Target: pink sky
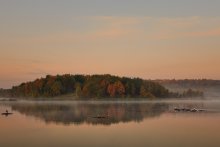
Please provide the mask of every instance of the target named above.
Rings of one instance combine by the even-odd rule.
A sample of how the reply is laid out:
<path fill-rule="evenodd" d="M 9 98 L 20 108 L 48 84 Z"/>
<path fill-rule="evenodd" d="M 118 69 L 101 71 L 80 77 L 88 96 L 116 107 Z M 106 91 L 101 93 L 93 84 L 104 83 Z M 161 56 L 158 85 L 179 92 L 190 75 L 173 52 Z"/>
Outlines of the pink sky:
<path fill-rule="evenodd" d="M 144 17 L 122 16 L 91 16 L 89 17 L 73 17 L 68 26 L 59 22 L 52 24 L 48 22 L 32 23 L 33 22 L 25 23 L 20 22 L 16 24 L 5 25 L 0 34 L 0 60 L 1 58 L 0 66 L 1 70 L 0 75 L 0 87 L 7 88 L 20 83 L 42 77 L 48 74 L 54 75 L 67 73 L 74 74 L 112 74 L 121 76 L 138 77 L 146 79 L 168 79 L 203 78 L 220 79 L 220 48 L 220 17 L 200 17 L 196 16 L 182 17 L 152 17 L 148 16 Z M 82 25 L 73 25 L 77 22 Z"/>

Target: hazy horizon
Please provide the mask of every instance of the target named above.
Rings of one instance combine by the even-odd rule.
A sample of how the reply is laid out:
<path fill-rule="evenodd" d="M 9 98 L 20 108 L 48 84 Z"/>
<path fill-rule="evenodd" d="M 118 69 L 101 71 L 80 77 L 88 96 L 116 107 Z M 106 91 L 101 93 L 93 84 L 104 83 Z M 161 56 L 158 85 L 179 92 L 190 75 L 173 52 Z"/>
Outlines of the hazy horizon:
<path fill-rule="evenodd" d="M 0 88 L 9 88 L 20 83 L 33 80 L 47 75 L 68 74 L 108 74 L 120 76 L 137 77 L 145 79 L 213 79 L 220 80 L 220 69 L 219 65 L 220 61 L 220 8 L 219 10 L 220 1 L 212 0 L 187 0 L 183 1 L 177 0 L 169 0 L 165 1 L 161 0 L 148 1 L 140 0 L 127 0 L 126 3 L 122 0 L 113 1 L 101 0 L 87 0 L 73 1 L 65 0 L 61 1 L 55 0 L 41 0 L 37 1 L 31 0 L 22 0 L 18 1 L 0 1 L 0 17 L 1 21 L 0 28 L 0 66 L 1 70 L 0 75 Z"/>

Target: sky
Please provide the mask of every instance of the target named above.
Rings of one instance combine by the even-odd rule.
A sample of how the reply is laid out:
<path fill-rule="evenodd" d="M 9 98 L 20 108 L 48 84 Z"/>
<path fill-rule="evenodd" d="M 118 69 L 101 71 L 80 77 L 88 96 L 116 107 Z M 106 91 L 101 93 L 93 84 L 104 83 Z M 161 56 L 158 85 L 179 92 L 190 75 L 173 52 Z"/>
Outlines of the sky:
<path fill-rule="evenodd" d="M 111 74 L 120 76 L 137 77 L 148 79 L 200 79 L 204 78 L 213 79 L 220 79 L 220 1 L 218 0 L 110 0 L 18 0 L 0 0 L 0 88 L 9 88 L 14 85 L 46 76 L 48 74 L 54 75 L 61 74 Z"/>

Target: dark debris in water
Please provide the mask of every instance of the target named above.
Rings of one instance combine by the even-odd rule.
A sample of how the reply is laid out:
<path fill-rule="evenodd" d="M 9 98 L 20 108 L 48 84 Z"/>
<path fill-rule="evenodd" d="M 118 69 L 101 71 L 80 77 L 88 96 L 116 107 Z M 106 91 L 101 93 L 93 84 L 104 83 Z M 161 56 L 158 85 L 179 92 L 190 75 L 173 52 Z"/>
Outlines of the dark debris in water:
<path fill-rule="evenodd" d="M 206 112 L 208 111 L 204 109 L 200 109 L 192 108 L 194 109 L 186 108 L 176 108 L 175 106 L 174 111 L 177 112 Z"/>

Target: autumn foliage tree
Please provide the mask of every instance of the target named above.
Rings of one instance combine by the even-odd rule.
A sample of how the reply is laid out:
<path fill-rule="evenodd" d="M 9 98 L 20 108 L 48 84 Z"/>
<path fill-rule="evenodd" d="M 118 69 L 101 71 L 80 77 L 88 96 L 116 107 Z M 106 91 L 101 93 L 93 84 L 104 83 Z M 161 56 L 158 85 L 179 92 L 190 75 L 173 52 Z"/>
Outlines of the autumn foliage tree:
<path fill-rule="evenodd" d="M 122 85 L 121 81 L 118 81 L 112 84 L 109 84 L 107 89 L 107 93 L 108 93 L 110 97 L 115 97 L 119 96 L 120 97 L 124 97 L 125 92 L 125 88 L 123 84 Z"/>

